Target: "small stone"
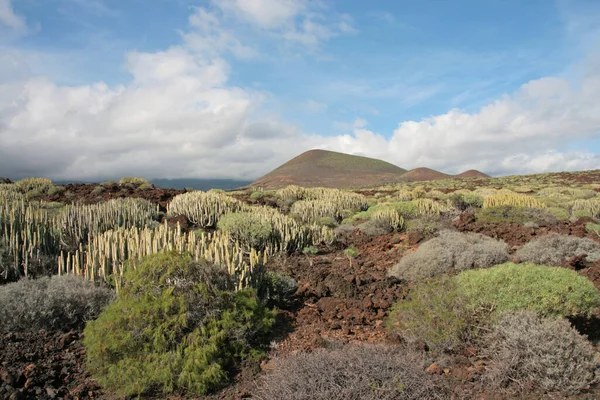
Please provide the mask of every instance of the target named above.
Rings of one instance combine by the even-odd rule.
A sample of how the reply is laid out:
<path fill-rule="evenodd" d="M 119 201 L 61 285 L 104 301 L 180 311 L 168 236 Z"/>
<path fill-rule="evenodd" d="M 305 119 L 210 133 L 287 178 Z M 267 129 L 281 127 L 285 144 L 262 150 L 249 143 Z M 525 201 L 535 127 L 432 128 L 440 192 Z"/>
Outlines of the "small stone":
<path fill-rule="evenodd" d="M 434 363 L 433 362 L 426 370 L 426 372 L 430 374 L 442 374 L 443 370 L 442 372 L 441 368 Z"/>
<path fill-rule="evenodd" d="M 17 392 L 13 392 L 9 398 L 9 400 L 23 400 L 25 399 L 25 395 L 20 391 L 15 391 Z"/>

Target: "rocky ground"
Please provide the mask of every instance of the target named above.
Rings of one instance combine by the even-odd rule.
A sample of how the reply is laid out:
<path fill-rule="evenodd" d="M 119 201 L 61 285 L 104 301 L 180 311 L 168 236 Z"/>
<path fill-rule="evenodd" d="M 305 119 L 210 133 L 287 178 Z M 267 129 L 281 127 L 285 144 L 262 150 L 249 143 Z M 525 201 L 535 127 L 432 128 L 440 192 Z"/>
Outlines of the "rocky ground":
<path fill-rule="evenodd" d="M 234 376 L 231 386 L 208 398 L 215 399 L 235 399 L 250 398 L 255 385 L 254 380 L 261 372 L 273 367 L 268 359 L 274 355 L 283 355 L 330 345 L 335 342 L 362 342 L 397 341 L 388 335 L 384 325 L 389 307 L 406 294 L 408 287 L 395 279 L 387 277 L 387 270 L 400 259 L 403 253 L 425 239 L 399 232 L 370 238 L 356 230 L 334 247 L 322 247 L 319 254 L 313 257 L 298 255 L 271 259 L 268 268 L 289 274 L 298 281 L 297 303 L 288 310 L 280 310 L 271 353 L 261 364 L 245 364 Z M 41 331 L 35 334 L 9 334 L 1 337 L 0 358 L 0 399 L 102 399 L 109 398 L 84 370 L 85 351 L 81 343 L 81 334 L 77 332 L 49 332 Z M 474 347 L 444 360 L 430 360 L 429 373 L 442 375 L 457 398 L 496 399 L 509 399 L 501 394 L 481 392 L 474 383 L 485 366 Z M 480 224 L 466 213 L 455 224 L 459 231 L 479 232 L 506 241 L 514 251 L 535 237 L 552 231 L 600 240 L 597 236 L 585 233 L 585 219 L 537 228 L 527 228 L 518 224 Z M 136 195 L 155 202 L 164 207 L 171 198 L 184 191 L 155 189 L 140 192 L 132 191 L 125 192 L 116 187 L 103 192 L 102 199 Z M 588 277 L 600 288 L 600 263 L 586 264 L 581 260 L 571 260 L 565 267 L 574 269 Z M 91 185 L 67 185 L 67 190 L 87 202 L 98 201 Z M 600 339 L 600 318 L 585 323 L 574 321 L 594 340 Z M 360 253 L 353 259 L 347 258 L 342 251 L 351 243 Z M 600 398 L 600 392 L 597 388 L 579 398 Z M 528 398 L 561 398 L 529 393 Z M 186 221 L 179 217 L 178 221 L 186 228 Z M 60 196 L 49 200 L 62 201 Z"/>

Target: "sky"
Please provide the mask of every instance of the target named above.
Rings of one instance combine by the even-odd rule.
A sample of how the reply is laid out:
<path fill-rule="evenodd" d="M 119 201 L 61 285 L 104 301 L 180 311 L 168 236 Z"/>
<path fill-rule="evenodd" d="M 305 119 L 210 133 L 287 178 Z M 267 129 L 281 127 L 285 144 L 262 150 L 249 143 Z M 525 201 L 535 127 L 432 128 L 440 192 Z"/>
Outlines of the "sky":
<path fill-rule="evenodd" d="M 317 148 L 379 158 L 404 168 L 427 167 L 454 174 L 473 168 L 495 176 L 600 168 L 600 0 L 389 0 L 0 0 L 0 175 L 15 179 L 30 176 L 43 176 L 59 180 L 91 180 L 135 175 L 150 178 L 257 178 L 304 151 Z"/>

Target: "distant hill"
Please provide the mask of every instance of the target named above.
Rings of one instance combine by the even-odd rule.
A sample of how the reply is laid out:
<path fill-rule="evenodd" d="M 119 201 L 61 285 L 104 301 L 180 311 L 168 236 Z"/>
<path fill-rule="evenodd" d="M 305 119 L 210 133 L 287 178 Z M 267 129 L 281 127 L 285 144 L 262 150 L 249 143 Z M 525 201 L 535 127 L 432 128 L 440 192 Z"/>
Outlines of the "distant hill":
<path fill-rule="evenodd" d="M 482 172 L 475 170 L 469 170 L 462 173 L 455 175 L 455 177 L 460 178 L 489 178 L 490 176 Z"/>
<path fill-rule="evenodd" d="M 402 175 L 401 180 L 405 182 L 425 181 L 445 179 L 449 179 L 453 176 L 429 168 L 421 167 L 409 171 Z"/>
<path fill-rule="evenodd" d="M 323 150 L 310 150 L 294 158 L 253 182 L 250 186 L 271 189 L 281 188 L 293 184 L 308 187 L 322 187 L 339 188 L 358 187 L 381 184 L 391 182 L 397 182 L 406 170 L 387 162 L 377 159 Z"/>

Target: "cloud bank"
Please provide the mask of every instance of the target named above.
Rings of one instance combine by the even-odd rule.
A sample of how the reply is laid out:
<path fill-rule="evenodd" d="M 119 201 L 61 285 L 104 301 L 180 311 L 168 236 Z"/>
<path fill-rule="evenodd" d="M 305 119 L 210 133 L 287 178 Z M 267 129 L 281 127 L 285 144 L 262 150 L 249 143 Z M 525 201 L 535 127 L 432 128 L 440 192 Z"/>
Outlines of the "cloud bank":
<path fill-rule="evenodd" d="M 124 65 L 132 77 L 127 85 L 109 86 L 102 82 L 79 86 L 62 86 L 43 76 L 24 75 L 25 68 L 0 68 L 0 175 L 16 179 L 27 176 L 47 176 L 57 179 L 96 179 L 132 175 L 154 178 L 176 178 L 181 177 L 254 179 L 307 149 L 319 148 L 380 158 L 406 168 L 425 166 L 449 173 L 475 169 L 494 174 L 530 173 L 547 171 L 592 169 L 600 167 L 600 156 L 585 149 L 563 150 L 571 144 L 600 138 L 600 59 L 591 57 L 584 61 L 582 72 L 575 80 L 548 77 L 527 82 L 516 92 L 506 95 L 470 114 L 457 109 L 416 121 L 401 121 L 393 132 L 372 132 L 364 119 L 344 124 L 347 134 L 332 136 L 326 132 L 308 133 L 276 116 L 266 115 L 262 110 L 273 98 L 272 94 L 230 84 L 232 66 L 222 57 L 225 52 L 241 58 L 258 57 L 260 52 L 220 25 L 223 18 L 237 18 L 285 41 L 293 41 L 312 48 L 336 35 L 356 33 L 350 21 L 344 17 L 323 22 L 312 2 L 261 0 L 253 4 L 239 0 L 217 1 L 212 9 L 196 8 L 189 19 L 189 27 L 182 34 L 182 44 L 157 52 L 129 52 Z M 18 27 L 21 19 L 12 14 L 9 1 L 0 0 L 0 22 Z M 20 65 L 24 62 L 17 49 L 0 55 L 4 66 Z M 306 105 L 313 112 L 323 111 L 327 106 L 309 99 Z M 261 2 L 271 4 L 270 13 L 262 13 L 254 6 Z"/>

